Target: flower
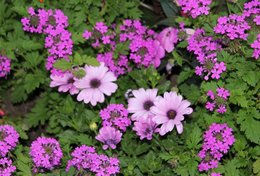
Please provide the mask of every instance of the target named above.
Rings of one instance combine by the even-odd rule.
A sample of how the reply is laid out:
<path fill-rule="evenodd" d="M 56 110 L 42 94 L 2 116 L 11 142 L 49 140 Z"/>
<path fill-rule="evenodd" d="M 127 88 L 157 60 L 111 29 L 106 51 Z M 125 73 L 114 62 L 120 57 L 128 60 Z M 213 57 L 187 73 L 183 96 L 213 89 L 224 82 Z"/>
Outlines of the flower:
<path fill-rule="evenodd" d="M 67 27 L 68 27 L 68 17 L 64 15 L 64 14 L 61 10 L 57 9 L 53 10 L 49 9 L 47 12 L 47 20 L 44 27 L 44 33 L 49 34 L 55 33 L 55 30 L 59 29 L 63 29 Z"/>
<path fill-rule="evenodd" d="M 0 78 L 3 77 L 4 77 L 10 72 L 11 68 L 11 61 L 8 57 L 0 55 Z"/>
<path fill-rule="evenodd" d="M 104 143 L 103 148 L 105 150 L 109 148 L 115 149 L 117 144 L 121 141 L 122 133 L 118 130 L 115 129 L 115 128 L 108 126 L 104 127 L 103 127 L 99 130 L 99 134 L 96 137 L 97 140 L 103 143 Z"/>
<path fill-rule="evenodd" d="M 68 72 L 67 72 L 62 75 L 53 75 L 52 73 L 50 77 L 51 79 L 50 87 L 59 87 L 58 90 L 60 92 L 67 92 L 69 91 L 71 95 L 77 94 L 79 91 L 79 89 L 75 87 L 73 83 L 75 82 L 75 78 L 72 73 Z"/>
<path fill-rule="evenodd" d="M 158 90 L 156 89 L 148 89 L 146 90 L 142 88 L 141 88 L 137 90 L 133 90 L 132 93 L 134 96 L 134 97 L 129 99 L 128 102 L 128 109 L 129 113 L 133 113 L 131 117 L 133 121 L 134 120 L 137 120 L 141 118 L 146 118 L 150 115 L 153 115 L 151 111 L 151 107 L 153 107 L 155 102 L 159 99 L 158 98 L 157 94 Z"/>
<path fill-rule="evenodd" d="M 69 170 L 71 166 L 72 168 L 72 166 L 77 168 L 77 170 L 85 169 L 90 170 L 93 166 L 94 159 L 98 157 L 96 153 L 95 152 L 95 148 L 89 146 L 83 145 L 79 147 L 76 147 L 74 151 L 73 151 L 71 155 L 72 155 L 72 159 L 68 161 L 66 169 L 67 173 Z"/>
<path fill-rule="evenodd" d="M 84 103 L 88 103 L 90 102 L 92 106 L 95 106 L 98 102 L 102 103 L 105 99 L 104 94 L 108 96 L 109 96 L 117 90 L 117 85 L 112 82 L 117 80 L 115 76 L 112 72 L 108 71 L 108 68 L 103 64 L 105 63 L 101 63 L 101 65 L 97 67 L 91 66 L 85 66 L 85 70 L 86 74 L 82 79 L 79 79 L 74 82 L 75 87 L 81 90 L 77 97 L 78 102 L 79 101 L 84 101 Z"/>
<path fill-rule="evenodd" d="M 90 170 L 94 172 L 96 176 L 106 176 L 115 175 L 120 172 L 119 161 L 117 158 L 109 157 L 105 155 L 99 155 L 97 159 L 96 167 L 90 168 L 92 169 Z"/>
<path fill-rule="evenodd" d="M 222 156 L 222 154 L 218 151 L 213 149 L 206 145 L 203 145 L 202 150 L 200 151 L 198 155 L 201 159 L 202 160 L 198 166 L 198 170 L 201 172 L 204 171 L 208 171 L 210 169 L 217 168 L 218 166 L 218 162 Z"/>
<path fill-rule="evenodd" d="M 148 116 L 148 117 L 144 119 L 140 119 L 134 123 L 134 125 L 133 130 L 136 131 L 136 134 L 141 137 L 139 138 L 142 140 L 146 138 L 148 140 L 152 140 L 152 137 L 154 133 L 158 132 L 159 129 L 157 127 L 159 126 L 154 122 L 153 121 L 153 116 Z"/>
<path fill-rule="evenodd" d="M 209 176 L 223 176 L 219 173 L 214 173 L 216 172 L 210 174 L 212 175 Z"/>
<path fill-rule="evenodd" d="M 244 10 L 242 15 L 247 19 L 247 18 L 251 19 L 249 18 L 253 19 L 253 21 L 257 24 L 255 25 L 260 25 L 260 4 L 259 0 L 253 0 L 244 4 Z"/>
<path fill-rule="evenodd" d="M 60 164 L 62 156 L 63 156 L 62 151 L 59 144 L 57 140 L 53 138 L 42 137 L 38 137 L 35 141 L 32 142 L 30 149 L 30 155 L 33 161 L 35 168 L 36 171 L 42 168 L 50 170 L 54 168 L 56 166 Z"/>
<path fill-rule="evenodd" d="M 164 92 L 164 97 L 159 99 L 159 100 L 154 102 L 154 106 L 152 107 L 151 108 L 151 112 L 155 114 L 153 121 L 159 125 L 162 124 L 159 134 L 163 136 L 164 135 L 168 132 L 173 130 L 174 126 L 176 126 L 177 130 L 177 131 L 180 135 L 183 131 L 183 126 L 181 122 L 182 121 L 184 120 L 184 115 L 189 114 L 193 112 L 192 108 L 188 107 L 190 106 L 190 102 L 186 100 L 183 100 L 183 97 L 175 92 Z"/>
<path fill-rule="evenodd" d="M 8 125 L 1 125 L 0 128 L 0 154 L 3 158 L 10 150 L 13 150 L 16 146 L 18 142 L 19 135 L 15 129 L 12 126 Z"/>
<path fill-rule="evenodd" d="M 166 28 L 158 34 L 156 38 L 160 43 L 163 48 L 169 53 L 173 51 L 174 47 L 174 46 L 178 41 L 178 29 L 172 28 L 174 27 L 170 27 Z"/>
<path fill-rule="evenodd" d="M 253 55 L 252 53 L 252 57 L 256 58 L 254 59 L 259 59 L 260 55 L 260 33 L 259 35 L 258 33 L 257 38 L 251 45 L 251 48 L 255 49 L 254 50 Z"/>
<path fill-rule="evenodd" d="M 102 125 L 105 126 L 109 126 L 114 127 L 122 131 L 123 132 L 125 132 L 127 127 L 130 125 L 131 125 L 131 121 L 128 117 L 128 112 L 125 108 L 123 104 L 111 104 L 106 107 L 106 108 L 101 110 L 99 114 L 102 119 Z"/>
<path fill-rule="evenodd" d="M 11 173 L 15 172 L 16 168 L 16 167 L 12 165 L 12 161 L 9 159 L 5 157 L 4 158 L 0 158 L 0 176 L 9 176 L 14 175 Z"/>

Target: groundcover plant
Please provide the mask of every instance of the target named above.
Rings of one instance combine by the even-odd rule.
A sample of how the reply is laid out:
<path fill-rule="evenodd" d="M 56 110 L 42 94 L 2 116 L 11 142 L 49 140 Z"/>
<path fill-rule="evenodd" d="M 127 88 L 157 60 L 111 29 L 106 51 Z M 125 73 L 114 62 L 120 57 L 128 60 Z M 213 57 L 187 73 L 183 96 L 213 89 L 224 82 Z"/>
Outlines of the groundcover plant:
<path fill-rule="evenodd" d="M 0 5 L 0 165 L 0 176 L 86 176 L 90 175 L 105 176 L 113 175 L 136 176 L 180 176 L 260 176 L 260 16 L 260 0 L 230 0 L 142 0 L 65 0 L 61 1 L 45 0 L 1 0 Z"/>

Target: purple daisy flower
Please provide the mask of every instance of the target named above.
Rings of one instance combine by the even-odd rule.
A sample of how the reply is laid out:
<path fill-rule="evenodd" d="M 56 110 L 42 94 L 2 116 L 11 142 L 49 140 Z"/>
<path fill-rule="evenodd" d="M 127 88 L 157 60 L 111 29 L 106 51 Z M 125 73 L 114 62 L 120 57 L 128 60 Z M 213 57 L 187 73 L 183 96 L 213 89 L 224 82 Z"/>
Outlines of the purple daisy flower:
<path fill-rule="evenodd" d="M 56 166 L 60 164 L 62 156 L 63 156 L 62 151 L 59 144 L 57 140 L 53 138 L 42 137 L 38 137 L 35 141 L 32 142 L 30 149 L 30 155 L 33 161 L 35 167 L 35 171 L 39 172 L 43 171 L 40 169 L 46 169 L 50 170 L 54 168 Z"/>
<path fill-rule="evenodd" d="M 103 147 L 104 150 L 108 149 L 109 147 L 113 149 L 115 149 L 117 144 L 121 141 L 122 133 L 118 130 L 116 130 L 116 129 L 112 127 L 106 126 L 107 127 L 103 127 L 99 130 L 99 134 L 96 137 L 96 139 L 104 144 Z"/>
<path fill-rule="evenodd" d="M 71 95 L 77 94 L 79 91 L 79 89 L 75 87 L 73 83 L 75 82 L 75 78 L 72 73 L 67 72 L 62 75 L 53 75 L 52 73 L 50 77 L 51 79 L 50 87 L 59 87 L 58 90 L 60 92 L 67 92 L 69 91 Z"/>
<path fill-rule="evenodd" d="M 153 119 L 153 121 L 159 125 L 162 124 L 161 128 L 160 129 L 160 135 L 164 135 L 173 129 L 175 125 L 177 129 L 177 131 L 180 135 L 183 131 L 183 126 L 181 122 L 182 121 L 184 120 L 184 115 L 189 114 L 193 112 L 192 108 L 188 107 L 190 106 L 190 102 L 186 100 L 183 100 L 183 97 L 175 92 L 164 92 L 164 97 L 159 99 L 159 100 L 154 103 L 155 107 L 151 107 L 151 111 L 156 115 Z"/>
<path fill-rule="evenodd" d="M 80 93 L 78 94 L 77 99 L 79 101 L 84 101 L 84 103 L 88 103 L 90 102 L 92 106 L 95 106 L 99 101 L 100 103 L 104 102 L 105 98 L 104 94 L 108 96 L 109 96 L 117 90 L 118 85 L 112 82 L 117 80 L 117 79 L 113 73 L 109 71 L 108 72 L 108 68 L 104 66 L 104 63 L 101 63 L 101 65 L 97 67 L 91 66 L 85 66 L 86 75 L 81 79 L 76 80 L 74 84 L 78 89 L 81 89 Z"/>
<path fill-rule="evenodd" d="M 133 113 L 131 117 L 133 121 L 134 120 L 137 120 L 141 118 L 146 118 L 150 115 L 154 115 L 153 114 L 151 111 L 151 109 L 154 105 L 157 100 L 158 102 L 158 98 L 157 94 L 158 90 L 156 89 L 148 89 L 146 90 L 142 88 L 141 88 L 137 90 L 133 90 L 132 92 L 134 96 L 134 97 L 129 99 L 128 102 L 128 109 L 129 113 Z"/>

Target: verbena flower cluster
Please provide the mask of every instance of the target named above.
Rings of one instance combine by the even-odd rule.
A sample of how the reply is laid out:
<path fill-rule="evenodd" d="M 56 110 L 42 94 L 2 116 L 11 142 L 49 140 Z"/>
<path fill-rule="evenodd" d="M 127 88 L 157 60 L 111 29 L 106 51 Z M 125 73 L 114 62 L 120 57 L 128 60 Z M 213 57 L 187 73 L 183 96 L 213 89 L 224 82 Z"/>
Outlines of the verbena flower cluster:
<path fill-rule="evenodd" d="M 10 72 L 11 68 L 11 61 L 8 57 L 1 55 L 0 56 L 0 78 L 2 77 L 6 77 L 9 72 Z"/>
<path fill-rule="evenodd" d="M 18 142 L 19 135 L 15 129 L 12 126 L 8 125 L 1 125 L 0 128 L 0 153 L 1 157 L 5 157 L 9 151 L 13 150 L 16 146 Z"/>
<path fill-rule="evenodd" d="M 64 28 L 68 27 L 68 17 L 64 15 L 62 11 L 58 9 L 54 10 L 49 10 L 41 9 L 35 10 L 34 8 L 30 7 L 28 10 L 29 17 L 25 17 L 21 19 L 23 26 L 23 30 L 29 32 L 33 33 L 46 34 L 45 43 L 45 48 L 47 48 L 50 55 L 48 56 L 46 65 L 46 69 L 51 71 L 51 73 L 55 75 L 58 74 L 59 76 L 63 72 L 54 68 L 53 65 L 58 59 L 64 58 L 68 59 L 68 55 L 72 55 L 73 42 L 71 38 L 71 33 Z"/>
<path fill-rule="evenodd" d="M 228 125 L 226 124 L 218 124 L 214 123 L 210 125 L 209 129 L 205 132 L 204 136 L 204 140 L 202 148 L 198 155 L 200 157 L 201 161 L 201 162 L 198 166 L 198 168 L 200 172 L 209 170 L 218 167 L 218 162 L 220 161 L 224 154 L 226 154 L 235 141 L 235 139 L 232 133 L 232 128 L 228 127 Z"/>
<path fill-rule="evenodd" d="M 9 157 L 8 153 L 15 148 L 18 142 L 19 135 L 15 129 L 12 126 L 8 125 L 1 125 L 0 128 L 0 176 L 11 176 L 14 171 L 15 173 L 16 167 L 12 165 L 12 161 Z"/>
<path fill-rule="evenodd" d="M 257 38 L 254 42 L 254 43 L 251 44 L 251 46 L 254 50 L 253 55 L 252 55 L 255 59 L 259 59 L 260 55 L 260 33 L 259 35 L 258 33 Z"/>
<path fill-rule="evenodd" d="M 175 125 L 179 134 L 183 132 L 183 126 L 181 122 L 184 120 L 184 115 L 191 114 L 193 110 L 189 107 L 191 103 L 186 100 L 183 100 L 182 96 L 177 94 L 176 92 L 165 92 L 163 97 L 157 95 L 158 89 L 148 89 L 146 90 L 142 88 L 133 92 L 134 97 L 128 100 L 128 112 L 133 113 L 131 117 L 133 121 L 135 121 L 133 129 L 136 131 L 138 136 L 142 139 L 147 138 L 145 139 L 151 140 L 154 133 L 158 132 L 162 136 L 171 131 L 172 131 Z"/>
<path fill-rule="evenodd" d="M 179 6 L 181 6 L 182 10 L 185 14 L 189 14 L 192 18 L 195 18 L 202 15 L 208 15 L 210 10 L 209 4 L 210 5 L 212 1 L 212 0 L 176 0 Z"/>
<path fill-rule="evenodd" d="M 34 165 L 34 171 L 35 173 L 40 172 L 42 172 L 46 170 L 52 170 L 54 167 L 59 165 L 61 161 L 62 156 L 63 156 L 61 148 L 57 140 L 53 138 L 42 137 L 38 137 L 35 141 L 32 142 L 30 149 L 30 155 L 33 161 Z"/>
<path fill-rule="evenodd" d="M 222 114 L 226 112 L 226 101 L 227 101 L 230 94 L 229 90 L 227 90 L 221 87 L 222 88 L 217 88 L 216 93 L 217 91 L 216 95 L 212 90 L 209 90 L 207 93 L 208 98 L 209 96 L 210 101 L 206 102 L 206 106 L 204 107 L 210 111 L 214 111 L 215 108 L 217 112 Z"/>
<path fill-rule="evenodd" d="M 217 24 L 214 28 L 214 32 L 218 34 L 226 35 L 230 40 L 239 39 L 241 39 L 246 40 L 248 35 L 248 34 L 245 32 L 251 28 L 244 18 L 244 16 L 236 15 L 237 14 L 233 14 L 229 16 L 219 17 L 217 23 Z"/>
<path fill-rule="evenodd" d="M 249 18 L 251 18 L 252 17 L 254 22 L 255 22 L 256 25 L 260 25 L 260 1 L 258 0 L 255 0 L 251 1 L 247 3 L 244 4 L 244 8 L 243 15 L 246 19 Z"/>
<path fill-rule="evenodd" d="M 226 66 L 224 62 L 218 62 L 217 57 L 217 52 L 221 50 L 221 45 L 211 37 L 209 36 L 204 36 L 206 32 L 202 29 L 197 29 L 193 35 L 188 39 L 188 48 L 187 46 L 188 51 L 193 52 L 196 56 L 196 58 L 200 65 L 195 67 L 195 71 L 196 75 L 202 76 L 203 74 L 205 80 L 209 80 L 209 78 L 215 79 L 219 79 L 222 72 L 226 71 Z"/>
<path fill-rule="evenodd" d="M 105 155 L 101 154 L 102 155 L 97 154 L 94 147 L 86 146 L 87 145 L 82 145 L 82 146 L 75 148 L 71 155 L 72 155 L 72 159 L 68 161 L 66 169 L 67 173 L 71 167 L 75 167 L 77 170 L 82 171 L 82 174 L 89 174 L 93 173 L 97 176 L 106 176 L 113 175 L 119 173 L 120 169 L 119 165 L 119 161 L 117 158 L 109 157 Z"/>

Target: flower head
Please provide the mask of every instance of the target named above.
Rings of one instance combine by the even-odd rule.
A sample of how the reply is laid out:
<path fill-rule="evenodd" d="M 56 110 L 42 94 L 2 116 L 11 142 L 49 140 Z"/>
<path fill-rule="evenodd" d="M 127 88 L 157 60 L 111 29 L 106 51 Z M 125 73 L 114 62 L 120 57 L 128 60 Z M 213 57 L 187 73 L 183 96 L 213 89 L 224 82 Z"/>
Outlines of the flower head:
<path fill-rule="evenodd" d="M 160 135 L 164 135 L 173 129 L 175 125 L 179 134 L 183 132 L 183 126 L 181 122 L 184 120 L 184 115 L 189 114 L 193 112 L 192 108 L 188 107 L 190 106 L 190 102 L 186 100 L 183 100 L 183 97 L 175 92 L 164 92 L 164 97 L 159 99 L 159 100 L 154 103 L 154 107 L 151 107 L 151 111 L 155 114 L 153 121 L 159 125 L 162 125 L 160 129 Z"/>
<path fill-rule="evenodd" d="M 67 72 L 62 75 L 53 75 L 52 73 L 50 77 L 51 79 L 50 87 L 59 87 L 58 90 L 60 92 L 67 92 L 69 91 L 71 95 L 77 94 L 79 91 L 79 89 L 75 87 L 73 83 L 75 82 L 75 78 L 72 73 L 68 72 Z"/>
<path fill-rule="evenodd" d="M 141 88 L 137 90 L 133 90 L 132 92 L 134 96 L 134 97 L 129 99 L 128 102 L 128 109 L 129 113 L 133 113 L 131 117 L 133 121 L 134 120 L 137 120 L 141 118 L 146 118 L 150 115 L 153 115 L 151 111 L 151 107 L 153 107 L 155 102 L 158 100 L 157 91 L 159 90 L 155 89 L 148 89 L 146 90 L 142 88 Z"/>
<path fill-rule="evenodd" d="M 5 157 L 4 158 L 0 158 L 0 176 L 9 176 L 14 175 L 11 173 L 14 173 L 16 169 L 16 167 L 12 165 L 12 161 L 9 159 Z"/>
<path fill-rule="evenodd" d="M 10 72 L 11 68 L 11 61 L 8 57 L 0 55 L 0 78 L 3 77 L 4 77 Z"/>
<path fill-rule="evenodd" d="M 35 166 L 35 170 L 39 170 L 39 172 L 41 168 L 50 170 L 54 168 L 56 166 L 60 164 L 62 156 L 63 156 L 62 151 L 59 144 L 57 140 L 53 138 L 42 137 L 38 137 L 35 141 L 32 142 L 30 149 L 30 155 L 32 159 Z"/>
<path fill-rule="evenodd" d="M 153 134 L 158 132 L 159 130 L 158 125 L 152 120 L 153 116 L 149 116 L 146 118 L 137 120 L 134 124 L 133 130 L 137 132 L 136 133 L 140 138 L 142 140 L 146 138 L 148 140 L 152 140 L 152 138 Z"/>
<path fill-rule="evenodd" d="M 111 104 L 106 107 L 106 108 L 101 110 L 99 114 L 100 114 L 101 117 L 103 122 L 102 123 L 103 126 L 111 126 L 116 128 L 122 131 L 123 132 L 125 132 L 127 127 L 130 125 L 131 125 L 131 121 L 128 117 L 128 112 L 125 108 L 123 104 Z"/>
<path fill-rule="evenodd" d="M 99 101 L 100 103 L 104 102 L 105 98 L 104 94 L 108 96 L 109 96 L 117 90 L 117 85 L 112 82 L 117 80 L 117 79 L 113 73 L 107 70 L 109 69 L 103 64 L 105 63 L 101 63 L 101 65 L 97 67 L 91 66 L 85 66 L 85 70 L 86 74 L 82 79 L 79 79 L 74 82 L 75 87 L 81 90 L 77 97 L 78 102 L 79 101 L 84 101 L 84 103 L 88 103 L 90 102 L 92 106 L 95 106 Z"/>
<path fill-rule="evenodd" d="M 3 158 L 10 150 L 13 150 L 16 146 L 18 142 L 19 135 L 15 129 L 12 126 L 8 125 L 1 125 L 0 128 L 0 154 Z"/>
<path fill-rule="evenodd" d="M 122 133 L 118 130 L 115 129 L 115 128 L 108 126 L 104 127 L 103 127 L 99 130 L 99 134 L 96 137 L 96 139 L 104 144 L 103 147 L 104 151 L 105 150 L 109 148 L 115 149 L 117 144 L 121 141 Z"/>

